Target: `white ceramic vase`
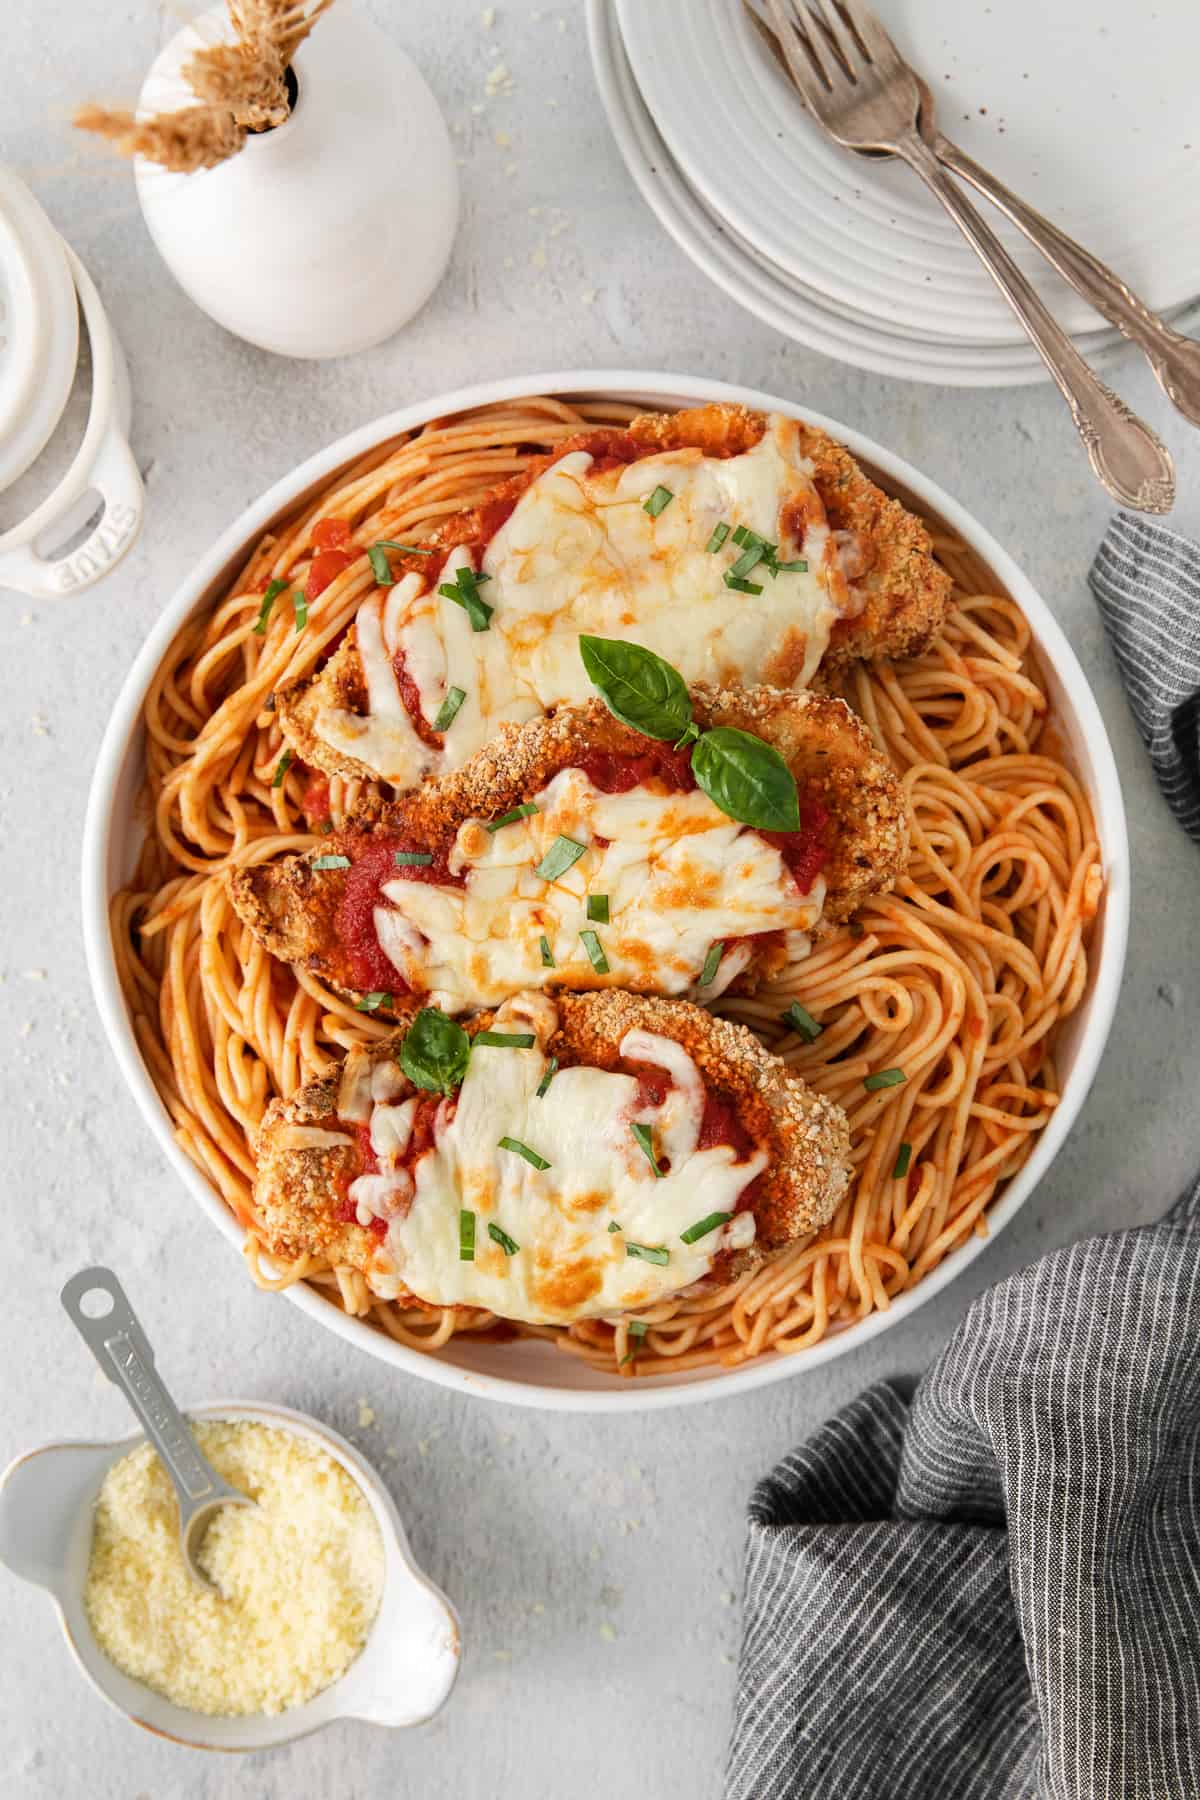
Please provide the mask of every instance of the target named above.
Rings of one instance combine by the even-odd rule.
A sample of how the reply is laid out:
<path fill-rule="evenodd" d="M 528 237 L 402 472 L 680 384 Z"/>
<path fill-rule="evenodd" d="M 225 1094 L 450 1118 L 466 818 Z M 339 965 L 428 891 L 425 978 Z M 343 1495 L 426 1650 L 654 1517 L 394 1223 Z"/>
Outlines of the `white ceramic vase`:
<path fill-rule="evenodd" d="M 281 127 L 250 137 L 242 151 L 218 167 L 182 176 L 138 158 L 135 169 L 139 199 L 148 228 L 169 269 L 193 301 L 226 329 L 263 348 L 293 357 L 324 358 L 353 353 L 386 339 L 416 313 L 434 289 L 448 262 L 458 220 L 458 183 L 452 144 L 437 102 L 412 60 L 345 0 L 338 0 L 293 58 L 298 94 L 293 113 Z M 139 97 L 141 114 L 174 110 L 194 102 L 181 68 L 197 48 L 232 37 L 225 8 L 215 8 L 178 33 L 155 61 Z"/>

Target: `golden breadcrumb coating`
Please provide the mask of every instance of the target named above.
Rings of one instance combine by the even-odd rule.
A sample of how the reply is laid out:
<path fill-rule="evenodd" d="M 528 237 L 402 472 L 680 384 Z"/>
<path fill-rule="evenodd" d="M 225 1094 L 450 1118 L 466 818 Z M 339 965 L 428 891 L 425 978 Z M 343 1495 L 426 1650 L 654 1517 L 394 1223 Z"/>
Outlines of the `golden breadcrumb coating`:
<path fill-rule="evenodd" d="M 834 534 L 847 534 L 846 574 L 851 611 L 835 623 L 819 676 L 825 683 L 849 662 L 917 654 L 939 630 L 949 603 L 951 578 L 933 559 L 930 536 L 923 523 L 870 481 L 847 451 L 818 428 L 798 422 L 802 452 L 812 462 L 814 483 Z M 598 454 L 606 442 L 628 441 L 643 455 L 693 446 L 710 456 L 742 455 L 762 439 L 766 417 L 743 407 L 712 404 L 675 413 L 638 415 L 627 427 L 589 427 L 545 455 L 532 459 L 521 472 L 498 486 L 488 500 L 447 519 L 424 545 L 444 550 L 490 538 L 497 517 L 548 467 L 578 445 Z M 377 780 L 369 767 L 324 742 L 314 730 L 317 714 L 331 707 L 361 714 L 367 710 L 367 696 L 353 626 L 320 673 L 283 686 L 276 693 L 276 713 L 290 745 L 305 762 L 328 773 Z M 396 573 L 422 572 L 423 556 L 397 557 Z M 788 679 L 783 667 L 771 673 L 777 681 Z"/>
<path fill-rule="evenodd" d="M 715 1261 L 710 1280 L 726 1281 L 824 1225 L 837 1209 L 849 1182 L 849 1131 L 845 1115 L 836 1104 L 812 1090 L 743 1026 L 715 1017 L 694 1004 L 611 991 L 554 997 L 558 1024 L 544 1048 L 563 1068 L 579 1064 L 613 1070 L 621 1065 L 619 1046 L 627 1032 L 638 1028 L 676 1040 L 694 1060 L 710 1093 L 733 1105 L 740 1123 L 770 1160 L 751 1192 L 757 1239 L 749 1249 L 723 1251 Z M 347 1188 L 360 1169 L 354 1145 L 297 1146 L 288 1139 L 296 1127 L 347 1133 L 337 1117 L 340 1072 L 270 1103 L 257 1137 L 255 1205 L 261 1235 L 271 1253 L 287 1261 L 309 1254 L 365 1271 L 378 1242 L 370 1232 L 345 1217 Z M 401 1027 L 366 1050 L 351 1052 L 374 1065 L 394 1059 L 417 1007 L 405 1005 Z M 489 1011 L 463 1027 L 471 1036 L 492 1026 L 497 1014 Z M 414 1091 L 396 1066 L 403 1095 Z"/>
<path fill-rule="evenodd" d="M 593 751 L 639 756 L 651 741 L 619 722 L 599 699 L 517 726 L 509 726 L 459 769 L 389 806 L 373 810 L 362 824 L 332 834 L 314 851 L 232 871 L 227 879 L 234 908 L 259 941 L 278 959 L 305 967 L 344 992 L 356 995 L 347 950 L 337 932 L 337 917 L 346 886 L 346 869 L 313 866 L 331 854 L 355 856 L 361 849 L 367 824 L 432 852 L 450 846 L 467 819 L 495 819 L 538 793 L 561 771 Z M 762 688 L 714 690 L 700 685 L 692 690 L 694 719 L 703 728 L 721 724 L 754 733 L 778 749 L 792 770 L 801 795 L 825 810 L 826 892 L 821 928 L 827 930 L 850 915 L 869 895 L 890 888 L 908 858 L 908 819 L 901 785 L 864 726 L 841 700 L 821 695 Z M 747 993 L 781 966 L 787 954 L 777 933 L 756 943 L 753 959 L 730 988 Z M 578 970 L 576 979 L 600 986 L 600 978 Z M 628 981 L 627 985 L 654 991 L 654 983 Z M 563 977 L 548 970 L 550 987 Z"/>

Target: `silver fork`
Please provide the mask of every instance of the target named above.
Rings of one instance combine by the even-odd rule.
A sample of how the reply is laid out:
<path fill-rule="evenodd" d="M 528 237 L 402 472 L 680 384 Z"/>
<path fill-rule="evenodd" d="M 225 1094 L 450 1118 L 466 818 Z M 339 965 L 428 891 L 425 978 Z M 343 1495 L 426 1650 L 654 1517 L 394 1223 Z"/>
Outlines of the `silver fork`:
<path fill-rule="evenodd" d="M 945 170 L 920 131 L 921 88 L 876 17 L 854 0 L 765 0 L 767 14 L 793 81 L 810 112 L 831 138 L 850 150 L 896 154 L 923 179 L 959 227 L 1020 320 L 1068 405 L 1093 469 L 1102 484 L 1124 506 L 1158 515 L 1169 511 L 1176 495 L 1172 458 L 1156 435 L 1101 381 L 1072 344 L 992 230 Z"/>
<path fill-rule="evenodd" d="M 1200 342 L 1170 328 L 1116 273 L 1022 199 L 943 134 L 936 123 L 934 96 L 921 75 L 913 70 L 921 95 L 920 131 L 942 164 L 966 181 L 1007 216 L 1075 290 L 1144 353 L 1159 384 L 1178 411 L 1191 423 L 1200 426 Z"/>

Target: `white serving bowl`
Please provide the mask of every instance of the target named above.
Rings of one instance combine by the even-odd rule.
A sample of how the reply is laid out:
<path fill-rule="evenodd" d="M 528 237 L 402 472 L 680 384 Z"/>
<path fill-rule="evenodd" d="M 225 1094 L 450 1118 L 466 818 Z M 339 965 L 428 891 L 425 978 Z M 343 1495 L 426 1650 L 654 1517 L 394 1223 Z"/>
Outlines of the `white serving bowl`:
<path fill-rule="evenodd" d="M 384 1584 L 380 1607 L 363 1649 L 346 1673 L 306 1704 L 276 1715 L 211 1716 L 178 1706 L 117 1668 L 95 1641 L 83 1602 L 95 1501 L 105 1475 L 114 1462 L 144 1441 L 140 1433 L 114 1442 L 55 1442 L 16 1458 L 0 1479 L 0 1563 L 50 1593 L 78 1668 L 110 1705 L 141 1727 L 192 1748 L 232 1751 L 262 1750 L 298 1739 L 337 1719 L 353 1718 L 395 1728 L 424 1723 L 438 1712 L 454 1686 L 461 1653 L 457 1618 L 450 1603 L 415 1564 L 398 1512 L 380 1478 L 347 1441 L 315 1419 L 285 1407 L 217 1401 L 187 1410 L 190 1418 L 250 1421 L 297 1434 L 338 1461 L 361 1489 L 373 1511 L 385 1548 Z"/>
<path fill-rule="evenodd" d="M 958 503 L 910 465 L 854 430 L 767 393 L 700 378 L 650 372 L 565 371 L 480 384 L 396 411 L 342 438 L 281 479 L 242 514 L 184 580 L 143 647 L 116 702 L 97 760 L 87 813 L 83 853 L 83 923 L 94 997 L 122 1072 L 164 1152 L 201 1207 L 236 1249 L 242 1232 L 221 1197 L 174 1141 L 171 1124 L 138 1048 L 118 979 L 109 929 L 109 900 L 131 871 L 143 823 L 136 804 L 143 777 L 142 705 L 152 677 L 184 620 L 215 601 L 261 535 L 327 486 L 340 469 L 396 433 L 471 407 L 538 393 L 626 399 L 653 409 L 720 401 L 800 416 L 841 441 L 882 487 L 963 539 L 1027 616 L 1051 692 L 1057 725 L 1093 806 L 1106 876 L 1105 899 L 1091 940 L 1089 990 L 1058 1041 L 1061 1100 L 1028 1161 L 987 1214 L 990 1237 L 1000 1231 L 1023 1205 L 1055 1157 L 1083 1104 L 1109 1034 L 1124 965 L 1129 915 L 1129 847 L 1118 773 L 1100 713 L 1082 670 L 1056 619 L 1012 558 Z M 908 1317 L 981 1254 L 989 1240 L 974 1236 L 921 1282 L 883 1310 L 794 1356 L 765 1356 L 734 1370 L 698 1369 L 630 1381 L 598 1372 L 542 1340 L 491 1345 L 463 1336 L 435 1355 L 409 1350 L 300 1283 L 286 1290 L 290 1300 L 342 1337 L 399 1370 L 481 1397 L 564 1410 L 618 1411 L 666 1406 L 722 1397 L 812 1370 Z"/>

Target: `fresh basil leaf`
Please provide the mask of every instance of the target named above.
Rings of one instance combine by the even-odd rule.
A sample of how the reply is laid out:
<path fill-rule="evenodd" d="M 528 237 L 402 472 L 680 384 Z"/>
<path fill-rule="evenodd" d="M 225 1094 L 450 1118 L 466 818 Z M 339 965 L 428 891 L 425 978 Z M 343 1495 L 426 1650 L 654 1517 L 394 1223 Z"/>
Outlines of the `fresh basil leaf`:
<path fill-rule="evenodd" d="M 692 752 L 692 769 L 698 785 L 721 810 L 739 822 L 761 830 L 790 831 L 799 829 L 800 821 L 796 783 L 781 754 L 758 737 L 731 727 L 718 727 L 702 734 Z"/>
<path fill-rule="evenodd" d="M 662 741 L 676 742 L 692 723 L 691 698 L 682 676 L 670 664 L 650 650 L 636 644 L 584 635 L 578 640 L 586 672 L 611 712 L 622 722 L 646 736 Z"/>
<path fill-rule="evenodd" d="M 401 1068 L 415 1086 L 424 1090 L 448 1094 L 460 1085 L 466 1072 L 470 1054 L 470 1040 L 463 1028 L 436 1008 L 424 1008 L 418 1013 L 400 1047 L 399 1060 Z"/>

